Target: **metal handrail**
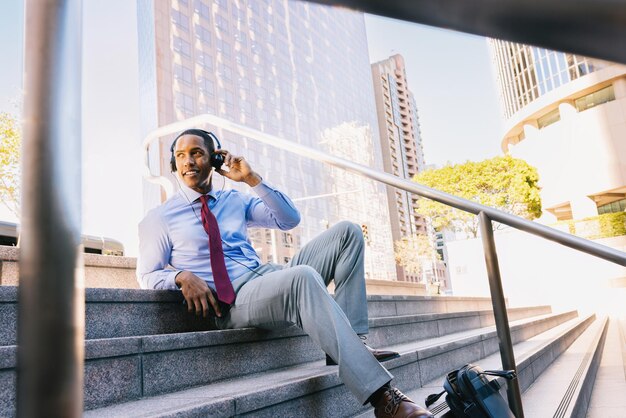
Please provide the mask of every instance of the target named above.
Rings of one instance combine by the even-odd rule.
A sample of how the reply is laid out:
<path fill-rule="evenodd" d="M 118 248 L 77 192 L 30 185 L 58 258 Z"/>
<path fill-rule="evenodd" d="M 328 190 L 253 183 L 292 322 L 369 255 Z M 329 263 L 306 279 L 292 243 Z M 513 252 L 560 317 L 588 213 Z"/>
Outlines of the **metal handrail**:
<path fill-rule="evenodd" d="M 388 173 L 380 172 L 366 166 L 352 162 L 316 149 L 294 142 L 286 140 L 210 114 L 203 114 L 158 128 L 147 135 L 142 144 L 144 159 L 144 176 L 147 180 L 160 185 L 164 185 L 164 178 L 151 173 L 149 163 L 148 152 L 152 141 L 163 136 L 179 132 L 185 129 L 205 124 L 216 126 L 272 146 L 355 173 L 386 184 L 479 216 L 482 211 L 492 220 L 541 237 L 626 267 L 626 253 L 610 247 L 590 241 L 544 225 L 524 219 L 518 216 L 428 187 L 409 180 L 400 178 Z"/>
<path fill-rule="evenodd" d="M 84 275 L 81 242 L 81 120 L 82 0 L 26 0 L 24 12 L 24 102 L 24 128 L 22 164 L 21 250 L 19 259 L 17 388 L 16 413 L 17 417 L 81 417 L 83 408 L 84 340 Z M 68 150 L 72 150 L 72 157 L 67 158 Z"/>

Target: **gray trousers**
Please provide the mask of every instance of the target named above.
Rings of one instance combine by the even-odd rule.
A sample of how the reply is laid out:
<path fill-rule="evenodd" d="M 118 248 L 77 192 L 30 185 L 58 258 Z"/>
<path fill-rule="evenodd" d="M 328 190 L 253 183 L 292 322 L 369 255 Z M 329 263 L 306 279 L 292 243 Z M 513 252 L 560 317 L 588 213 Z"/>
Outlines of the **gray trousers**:
<path fill-rule="evenodd" d="M 295 324 L 302 329 L 332 358 L 338 363 L 340 377 L 346 387 L 364 404 L 371 394 L 392 379 L 392 375 L 375 359 L 357 335 L 367 333 L 368 323 L 364 275 L 364 246 L 361 228 L 351 222 L 340 222 L 308 243 L 285 267 L 268 263 L 256 270 L 260 275 L 249 273 L 233 282 L 237 297 L 227 316 L 218 320 L 218 326 L 225 328 L 254 327 L 268 329 L 276 329 Z M 335 299 L 330 296 L 326 288 L 331 280 L 335 280 Z"/>

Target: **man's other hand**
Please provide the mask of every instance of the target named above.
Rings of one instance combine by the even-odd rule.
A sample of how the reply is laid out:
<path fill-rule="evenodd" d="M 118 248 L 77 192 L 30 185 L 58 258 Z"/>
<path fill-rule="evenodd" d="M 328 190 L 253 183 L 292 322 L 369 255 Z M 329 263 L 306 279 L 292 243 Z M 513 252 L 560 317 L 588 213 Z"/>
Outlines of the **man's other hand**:
<path fill-rule="evenodd" d="M 186 301 L 189 313 L 195 312 L 197 316 L 201 315 L 206 318 L 209 311 L 209 306 L 212 307 L 217 317 L 221 317 L 221 311 L 218 303 L 211 291 L 206 282 L 198 277 L 194 274 L 188 271 L 183 271 L 176 275 L 175 281 L 176 285 L 180 288 Z"/>

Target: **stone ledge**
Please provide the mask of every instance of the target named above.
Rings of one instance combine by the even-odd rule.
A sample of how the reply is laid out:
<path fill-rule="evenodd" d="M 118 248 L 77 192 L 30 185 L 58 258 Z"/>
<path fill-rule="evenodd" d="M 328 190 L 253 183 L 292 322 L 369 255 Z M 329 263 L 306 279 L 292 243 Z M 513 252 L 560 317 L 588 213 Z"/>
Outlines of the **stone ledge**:
<path fill-rule="evenodd" d="M 83 253 L 84 266 L 94 266 L 116 268 L 125 268 L 136 269 L 136 258 L 130 257 L 117 256 L 99 255 L 99 254 Z M 0 260 L 5 261 L 18 261 L 19 257 L 20 249 L 16 247 L 6 246 L 0 246 Z"/>
<path fill-rule="evenodd" d="M 118 288 L 95 288 L 87 287 L 85 290 L 85 302 L 126 302 L 130 303 L 153 302 L 178 302 L 182 303 L 183 299 L 180 291 L 170 290 L 136 289 Z M 383 303 L 406 302 L 477 302 L 490 303 L 490 299 L 486 297 L 474 297 L 407 295 L 380 295 L 382 294 L 371 295 L 367 294 L 367 298 L 368 302 Z M 0 301 L 17 301 L 17 286 L 3 285 L 0 288 Z"/>
<path fill-rule="evenodd" d="M 128 257 L 110 256 L 84 253 L 83 258 L 85 278 L 85 282 L 88 287 L 99 288 L 124 288 L 135 289 L 139 287 L 135 276 L 136 262 L 136 258 Z M 19 258 L 20 248 L 5 246 L 0 246 L 0 285 L 5 286 L 14 286 L 18 284 L 19 280 Z"/>

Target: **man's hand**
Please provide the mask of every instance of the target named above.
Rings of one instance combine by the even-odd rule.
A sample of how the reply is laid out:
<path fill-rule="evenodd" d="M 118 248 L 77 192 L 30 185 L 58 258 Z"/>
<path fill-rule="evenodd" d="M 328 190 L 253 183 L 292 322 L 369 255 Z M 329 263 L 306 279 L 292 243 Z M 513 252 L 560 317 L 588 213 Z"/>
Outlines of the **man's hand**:
<path fill-rule="evenodd" d="M 224 158 L 224 165 L 229 169 L 226 171 L 221 169 L 217 170 L 219 174 L 232 180 L 238 182 L 244 182 L 251 187 L 258 185 L 262 179 L 256 172 L 254 172 L 248 162 L 241 156 L 234 156 L 224 149 L 216 150 L 216 153 L 221 154 Z"/>
<path fill-rule="evenodd" d="M 209 303 L 213 309 L 217 317 L 221 317 L 221 311 L 218 304 L 206 282 L 189 271 L 183 271 L 176 275 L 175 281 L 176 285 L 180 288 L 186 301 L 189 313 L 195 312 L 198 317 L 201 313 L 206 319 L 209 309 Z"/>

